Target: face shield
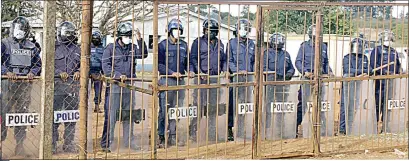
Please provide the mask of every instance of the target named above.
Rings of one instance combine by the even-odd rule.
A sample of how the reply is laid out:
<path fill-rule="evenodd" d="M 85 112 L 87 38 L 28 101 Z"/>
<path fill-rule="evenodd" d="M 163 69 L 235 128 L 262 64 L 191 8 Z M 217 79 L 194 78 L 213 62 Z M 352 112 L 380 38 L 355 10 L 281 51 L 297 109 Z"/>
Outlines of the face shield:
<path fill-rule="evenodd" d="M 248 24 L 240 24 L 238 29 L 238 33 L 241 38 L 247 38 L 249 33 L 250 29 L 248 26 Z"/>
<path fill-rule="evenodd" d="M 76 36 L 75 34 L 75 30 L 73 29 L 68 28 L 64 26 L 62 27 L 61 28 L 60 34 L 63 41 L 74 41 Z"/>
<path fill-rule="evenodd" d="M 24 39 L 26 36 L 26 32 L 24 30 L 22 25 L 18 23 L 16 23 L 12 25 L 14 26 L 12 30 L 13 34 L 12 36 L 18 40 Z"/>
<path fill-rule="evenodd" d="M 388 46 L 388 47 L 392 46 L 394 41 L 393 36 L 393 34 L 391 33 L 385 33 L 385 34 L 382 38 L 382 42 L 384 46 Z"/>
<path fill-rule="evenodd" d="M 356 41 L 353 41 L 351 44 L 351 53 L 360 54 L 362 54 L 364 49 L 364 47 L 362 41 L 364 40 L 360 40 Z"/>

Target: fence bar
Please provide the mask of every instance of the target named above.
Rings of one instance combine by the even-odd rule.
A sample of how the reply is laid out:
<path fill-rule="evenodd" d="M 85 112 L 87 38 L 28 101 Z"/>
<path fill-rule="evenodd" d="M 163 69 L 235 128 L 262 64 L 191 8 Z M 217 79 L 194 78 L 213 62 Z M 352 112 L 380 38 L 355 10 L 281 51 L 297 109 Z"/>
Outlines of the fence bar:
<path fill-rule="evenodd" d="M 320 116 L 321 102 L 320 95 L 321 97 L 320 87 L 321 83 L 320 82 L 321 69 L 321 52 L 322 48 L 321 45 L 322 37 L 321 33 L 322 21 L 322 15 L 320 9 L 316 14 L 316 28 L 315 49 L 315 62 L 314 73 L 313 104 L 313 109 L 312 113 L 313 121 L 313 153 L 317 156 L 320 152 Z"/>
<path fill-rule="evenodd" d="M 52 159 L 52 132 L 53 120 L 53 111 L 54 89 L 54 67 L 55 45 L 55 40 L 56 8 L 56 1 L 45 1 L 44 8 L 44 32 L 43 36 L 44 42 L 43 47 L 42 60 L 41 87 L 42 87 L 41 94 L 41 129 L 40 147 L 39 154 L 39 159 Z"/>
<path fill-rule="evenodd" d="M 263 53 L 261 49 L 263 41 L 264 36 L 263 31 L 262 14 L 262 10 L 261 6 L 258 6 L 257 13 L 257 30 L 256 34 L 257 44 L 255 53 L 255 73 L 259 73 L 260 74 L 255 74 L 255 81 L 256 83 L 254 87 L 254 106 L 255 110 L 254 114 L 255 118 L 252 120 L 254 120 L 253 133 L 253 137 L 252 141 L 253 147 L 252 158 L 256 158 L 258 155 L 259 129 L 260 125 L 261 111 L 260 109 L 262 105 L 262 100 L 260 96 L 260 91 L 263 91 L 263 86 L 259 84 L 262 82 L 262 72 L 260 72 L 262 67 L 263 67 L 260 62 L 261 58 L 260 57 Z"/>
<path fill-rule="evenodd" d="M 158 96 L 158 89 L 157 91 L 158 85 L 158 34 L 158 29 L 157 31 L 158 25 L 158 0 L 154 0 L 153 7 L 153 59 L 153 76 L 152 81 L 153 87 L 152 108 L 152 114 L 151 135 L 151 159 L 156 159 L 157 157 L 157 149 L 156 145 L 157 137 L 157 131 L 156 129 L 158 121 L 157 118 L 157 114 L 156 114 L 158 110 L 156 109 L 158 106 L 158 98 L 155 96 Z"/>
<path fill-rule="evenodd" d="M 93 1 L 85 0 L 82 3 L 82 20 L 83 20 L 81 32 L 81 50 L 80 73 L 80 78 L 79 107 L 80 115 L 79 126 L 79 130 L 80 134 L 79 141 L 79 159 L 84 160 L 82 159 L 87 159 L 87 132 L 88 126 L 87 128 L 88 104 L 88 91 L 89 75 L 90 55 L 91 35 L 93 12 Z"/>

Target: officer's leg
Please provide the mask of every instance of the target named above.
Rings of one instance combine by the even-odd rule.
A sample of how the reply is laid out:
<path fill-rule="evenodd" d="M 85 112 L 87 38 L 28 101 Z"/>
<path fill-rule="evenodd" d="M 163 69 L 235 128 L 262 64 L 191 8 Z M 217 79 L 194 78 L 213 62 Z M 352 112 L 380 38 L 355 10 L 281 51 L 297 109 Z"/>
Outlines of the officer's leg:
<path fill-rule="evenodd" d="M 285 135 L 282 133 L 284 128 L 284 123 L 283 125 L 284 119 L 283 121 L 285 112 L 284 114 L 283 112 L 281 113 L 279 113 L 275 114 L 275 132 L 276 130 L 279 138 L 280 138 Z M 276 88 L 275 89 L 274 102 L 284 102 L 283 97 L 283 87 L 282 85 L 278 85 L 274 87 Z"/>
<path fill-rule="evenodd" d="M 96 80 L 94 80 L 91 79 L 92 82 L 93 80 L 94 87 L 94 99 L 95 107 L 94 111 L 97 112 L 103 112 L 101 111 L 100 110 L 99 105 L 101 101 L 101 95 L 102 83 L 100 81 Z"/>
<path fill-rule="evenodd" d="M 376 81 L 375 79 L 375 97 L 376 113 L 376 117 L 377 123 L 380 121 L 379 116 L 380 118 L 379 114 L 380 114 L 379 108 L 380 110 L 380 99 L 381 101 L 380 97 L 381 91 L 380 92 L 381 88 L 381 80 L 377 79 Z"/>
<path fill-rule="evenodd" d="M 54 111 L 61 111 L 62 107 L 66 104 L 65 103 L 64 99 L 69 96 L 67 95 L 54 95 L 53 108 Z M 57 142 L 59 138 L 59 135 L 58 128 L 60 124 L 58 123 L 53 123 L 53 133 L 52 137 L 53 151 L 55 154 L 57 151 Z M 54 120 L 49 120 L 52 121 Z"/>
<path fill-rule="evenodd" d="M 345 134 L 346 129 L 345 128 L 345 111 L 346 105 L 344 104 L 345 100 L 344 99 L 348 98 L 345 92 L 346 92 L 346 88 L 347 84 L 346 82 L 342 82 L 341 89 L 341 93 L 340 110 L 340 116 L 339 129 L 339 133 L 344 134 Z"/>
<path fill-rule="evenodd" d="M 29 112 L 28 109 L 30 105 L 31 101 L 31 91 L 32 87 L 31 83 L 22 82 L 20 83 L 16 83 L 17 87 L 12 91 L 20 91 L 21 93 L 19 94 L 15 93 L 19 96 L 15 96 L 14 99 L 16 111 L 18 113 L 25 113 Z M 16 141 L 16 147 L 15 151 L 16 155 L 20 154 L 24 154 L 24 150 L 23 143 L 26 137 L 26 130 L 27 126 L 16 126 L 18 127 L 14 127 L 14 134 Z"/>
<path fill-rule="evenodd" d="M 302 112 L 303 111 L 302 104 L 302 86 L 301 84 L 298 91 L 298 95 L 297 112 L 296 110 L 297 115 L 296 119 L 297 119 L 296 133 L 296 137 L 298 137 L 298 126 L 301 125 L 303 117 Z"/>
<path fill-rule="evenodd" d="M 271 104 L 274 100 L 274 94 L 275 86 L 273 85 L 266 85 L 266 95 L 264 96 L 266 101 L 265 100 L 266 112 L 266 128 L 271 128 L 272 120 L 271 120 L 273 116 Z M 270 131 L 266 131 L 267 134 L 271 132 Z"/>
<path fill-rule="evenodd" d="M 327 114 L 324 110 L 324 113 L 320 108 L 319 111 L 321 111 L 320 117 L 321 119 L 321 136 L 326 136 L 327 132 L 326 126 L 327 122 L 326 120 Z M 326 85 L 325 87 L 323 83 L 320 89 L 321 91 L 321 98 L 325 98 L 326 92 L 327 92 L 326 87 Z M 310 93 L 310 97 L 312 97 L 312 93 Z"/>
<path fill-rule="evenodd" d="M 158 133 L 160 142 L 159 145 L 161 147 L 165 145 L 165 128 L 166 120 L 165 122 L 166 116 L 166 93 L 165 91 L 161 91 L 160 93 L 159 91 L 159 106 L 158 123 Z"/>
<path fill-rule="evenodd" d="M 9 91 L 12 91 L 9 89 L 9 85 L 8 80 L 2 80 L 1 85 L 2 89 L 1 94 L 1 131 L 1 141 L 3 141 L 5 140 L 7 136 L 7 132 L 8 128 L 6 126 L 6 113 L 8 113 L 11 109 L 12 106 L 10 105 L 12 104 L 10 101 Z"/>
<path fill-rule="evenodd" d="M 302 102 L 301 119 L 302 121 L 302 119 L 305 115 L 311 124 L 312 119 L 311 117 L 311 113 L 307 112 L 308 111 L 310 110 L 308 106 L 307 107 L 307 102 L 310 102 L 311 92 L 312 89 L 310 88 L 313 87 L 309 84 L 303 84 L 302 87 L 301 91 L 303 92 L 301 97 Z M 304 128 L 305 128 L 304 126 L 303 129 L 301 129 L 302 132 Z M 312 125 L 308 125 L 306 126 L 310 126 Z M 306 112 L 307 113 L 307 117 L 306 114 Z"/>
<path fill-rule="evenodd" d="M 199 99 L 201 99 L 197 96 L 199 96 L 200 89 L 195 89 L 193 93 L 193 106 L 196 106 L 197 108 L 197 117 L 192 118 L 189 125 L 189 133 L 190 139 L 195 141 L 196 139 L 196 137 L 197 123 L 199 119 L 200 121 L 201 115 L 203 115 L 203 112 L 199 110 L 202 110 L 201 106 L 199 104 Z"/>
<path fill-rule="evenodd" d="M 171 146 L 176 145 L 176 119 L 172 119 L 168 118 L 168 129 L 169 133 L 168 138 L 168 146 Z M 166 105 L 168 112 L 169 110 L 169 108 L 177 108 L 176 104 L 176 100 L 177 92 L 175 91 L 168 91 L 167 100 L 167 107 Z"/>
<path fill-rule="evenodd" d="M 385 92 L 384 92 L 385 94 L 383 102 L 383 106 L 382 112 L 384 117 L 383 118 L 383 128 L 386 132 L 390 132 L 390 126 L 388 125 L 390 121 L 392 116 L 394 116 L 390 113 L 393 111 L 389 111 L 387 110 L 388 104 L 387 105 L 388 100 L 390 100 L 394 98 L 394 94 L 393 89 L 397 88 L 395 87 L 394 86 L 394 80 L 392 79 L 386 79 L 385 82 L 384 86 Z M 397 120 L 396 117 L 395 120 Z M 394 125 L 390 124 L 391 125 L 393 126 Z"/>
<path fill-rule="evenodd" d="M 124 135 L 123 141 L 123 145 L 127 148 L 129 148 L 135 150 L 139 150 L 139 148 L 134 141 L 133 128 L 134 130 L 134 123 L 131 119 L 130 117 L 128 118 L 122 122 L 123 128 L 123 137 Z M 131 91 L 124 89 L 125 93 L 123 93 L 122 98 L 122 107 L 121 107 L 123 111 L 127 111 L 132 112 L 129 110 L 134 109 L 130 107 L 131 103 L 130 101 L 131 99 Z"/>
<path fill-rule="evenodd" d="M 64 124 L 64 139 L 63 150 L 66 152 L 76 152 L 76 148 L 74 144 L 73 143 L 76 130 L 75 128 L 76 124 L 76 122 L 67 122 L 65 123 Z M 66 106 L 64 106 L 65 109 L 63 110 L 78 110 L 78 97 L 79 97 L 77 92 L 72 92 L 64 101 Z"/>
<path fill-rule="evenodd" d="M 112 93 L 111 94 L 111 98 L 110 103 L 111 101 L 110 109 L 108 109 L 109 113 L 108 128 L 109 129 L 108 136 L 109 139 L 108 146 L 109 149 L 111 145 L 112 147 L 112 142 L 114 141 L 115 127 L 117 120 L 117 112 L 119 112 L 120 100 L 121 94 L 116 92 Z M 119 88 L 118 86 L 116 87 L 110 87 L 113 88 Z"/>
<path fill-rule="evenodd" d="M 110 89 L 111 88 L 107 87 L 105 93 L 104 111 L 104 120 L 103 131 L 101 141 L 101 148 L 105 149 L 109 147 L 108 143 L 107 145 L 108 140 L 106 139 L 108 139 L 107 134 L 108 129 L 107 129 L 109 117 L 108 111 L 109 105 L 109 95 Z"/>

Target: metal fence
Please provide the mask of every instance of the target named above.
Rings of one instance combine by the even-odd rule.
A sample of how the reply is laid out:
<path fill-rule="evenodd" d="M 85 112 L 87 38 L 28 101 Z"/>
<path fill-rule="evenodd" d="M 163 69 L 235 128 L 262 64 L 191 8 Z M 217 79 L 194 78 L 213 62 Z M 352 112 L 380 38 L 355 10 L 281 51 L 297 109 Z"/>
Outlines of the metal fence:
<path fill-rule="evenodd" d="M 408 40 L 408 4 L 360 2 L 352 3 L 322 2 L 216 1 L 169 1 L 62 1 L 46 1 L 40 4 L 28 2 L 31 6 L 35 5 L 42 14 L 28 18 L 32 30 L 37 33 L 41 48 L 35 47 L 28 39 L 18 46 L 19 41 L 15 39 L 13 22 L 2 22 L 2 27 L 9 29 L 10 35 L 2 40 L 1 117 L 1 158 L 79 159 L 253 159 L 327 155 L 407 147 L 408 143 Z M 394 32 L 394 45 L 385 45 L 383 39 L 387 30 Z M 94 41 L 97 27 L 103 37 L 100 44 Z M 355 49 L 352 42 L 360 43 L 363 48 Z M 39 18 L 42 22 L 41 27 L 36 26 Z M 154 69 L 147 71 L 149 64 Z"/>

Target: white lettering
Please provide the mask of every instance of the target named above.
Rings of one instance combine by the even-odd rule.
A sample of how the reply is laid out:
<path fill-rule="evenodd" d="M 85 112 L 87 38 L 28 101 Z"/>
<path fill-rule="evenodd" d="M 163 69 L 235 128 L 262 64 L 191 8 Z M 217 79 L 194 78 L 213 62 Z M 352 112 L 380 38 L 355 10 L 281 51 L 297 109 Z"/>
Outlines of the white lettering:
<path fill-rule="evenodd" d="M 405 99 L 401 99 L 403 100 L 388 100 L 388 110 L 397 109 L 404 109 L 406 105 L 406 103 Z"/>
<path fill-rule="evenodd" d="M 20 49 L 12 49 L 12 55 L 18 55 L 31 56 L 31 51 L 30 50 Z"/>
<path fill-rule="evenodd" d="M 271 102 L 271 107 L 272 107 L 270 112 L 275 113 L 291 112 L 295 112 L 295 104 L 290 102 Z"/>
<path fill-rule="evenodd" d="M 38 113 L 9 113 L 11 114 L 6 114 L 6 126 L 25 126 L 38 125 L 40 119 Z"/>
<path fill-rule="evenodd" d="M 254 103 L 242 103 L 237 105 L 239 106 L 238 108 L 239 112 L 238 110 L 238 114 L 242 114 L 253 113 L 254 109 Z"/>
<path fill-rule="evenodd" d="M 54 111 L 54 123 L 58 123 L 73 122 L 78 122 L 80 117 L 79 116 L 79 110 L 66 110 L 64 111 Z"/>
<path fill-rule="evenodd" d="M 331 111 L 329 110 L 331 110 L 331 103 L 329 102 L 321 102 L 321 112 Z M 308 111 L 311 112 L 312 112 L 312 108 L 313 106 L 312 102 L 307 102 Z"/>
<path fill-rule="evenodd" d="M 191 118 L 197 117 L 197 107 L 195 106 L 191 106 L 193 107 L 188 107 L 170 108 L 168 110 L 168 118 L 172 120 L 178 119 Z"/>

